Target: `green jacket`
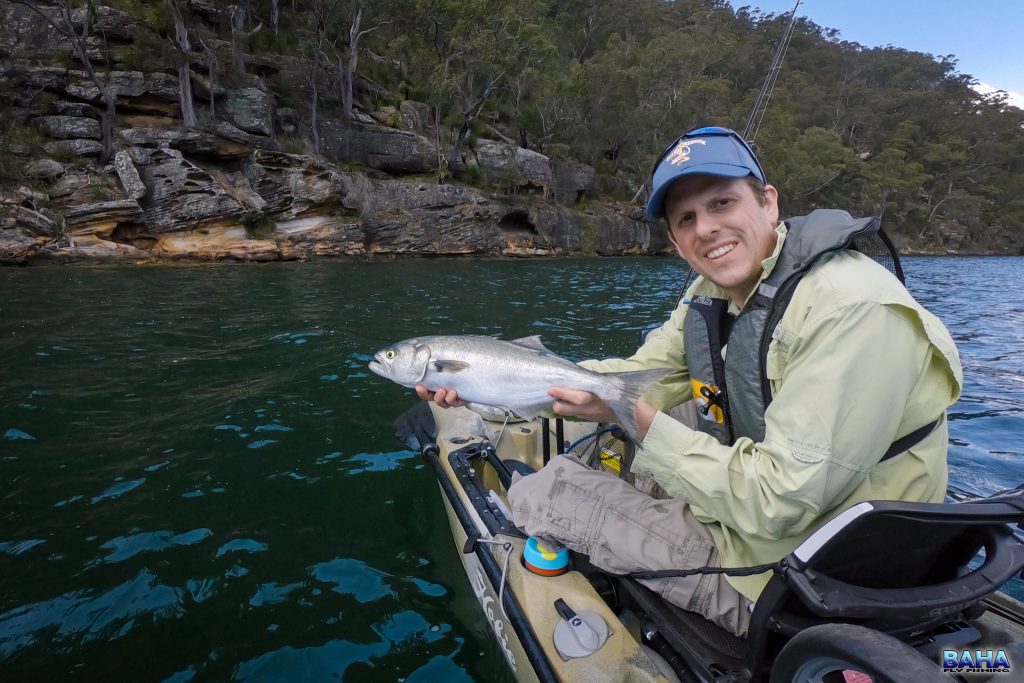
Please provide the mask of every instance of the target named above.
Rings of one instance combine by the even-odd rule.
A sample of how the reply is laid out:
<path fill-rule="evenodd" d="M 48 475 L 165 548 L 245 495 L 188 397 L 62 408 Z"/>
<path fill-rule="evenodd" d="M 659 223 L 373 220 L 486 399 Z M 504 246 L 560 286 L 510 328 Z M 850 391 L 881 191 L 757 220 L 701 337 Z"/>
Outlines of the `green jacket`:
<path fill-rule="evenodd" d="M 878 279 L 876 266 L 867 256 L 843 250 L 820 259 L 799 284 L 769 347 L 766 366 L 774 397 L 765 414 L 765 439 L 756 443 L 745 437 L 726 447 L 709 435 L 690 429 L 662 412 L 657 415 L 633 464 L 633 471 L 651 474 L 670 495 L 689 503 L 696 518 L 707 524 L 720 550 L 722 567 L 743 567 L 776 561 L 794 549 L 825 521 L 860 501 L 879 499 L 934 502 L 943 500 L 947 482 L 947 408 L 959 398 L 963 373 L 954 343 L 941 321 L 918 304 L 894 278 Z M 631 358 L 584 362 L 585 366 L 600 372 L 669 367 L 675 371 L 648 392 L 646 399 L 661 411 L 693 398 L 681 334 L 687 305 L 683 302 Z M 920 443 L 881 464 L 877 462 L 894 440 L 941 416 L 940 424 Z M 754 601 L 771 576 L 766 573 L 749 577 L 728 577 L 732 586 Z M 726 297 L 718 287 L 699 277 L 682 300 L 701 294 Z M 766 275 L 771 272 L 785 239 L 786 227 L 780 223 L 776 252 L 762 263 Z"/>

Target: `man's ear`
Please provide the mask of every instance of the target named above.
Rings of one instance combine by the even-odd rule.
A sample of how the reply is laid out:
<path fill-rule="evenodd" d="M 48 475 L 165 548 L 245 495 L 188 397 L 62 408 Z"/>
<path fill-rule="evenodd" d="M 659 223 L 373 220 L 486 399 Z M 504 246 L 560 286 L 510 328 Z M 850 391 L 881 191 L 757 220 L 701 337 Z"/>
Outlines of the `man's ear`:
<path fill-rule="evenodd" d="M 765 186 L 765 208 L 769 211 L 773 227 L 778 224 L 780 214 L 778 189 L 769 184 Z"/>

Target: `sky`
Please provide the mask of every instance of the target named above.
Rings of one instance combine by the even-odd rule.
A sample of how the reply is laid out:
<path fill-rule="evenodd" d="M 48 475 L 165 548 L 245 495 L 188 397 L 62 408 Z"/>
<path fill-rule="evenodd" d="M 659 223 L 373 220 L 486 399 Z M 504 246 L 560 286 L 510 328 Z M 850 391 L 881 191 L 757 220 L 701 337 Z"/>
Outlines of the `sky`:
<path fill-rule="evenodd" d="M 797 12 L 820 26 L 839 29 L 841 39 L 857 42 L 868 47 L 891 45 L 934 55 L 956 55 L 959 72 L 972 75 L 980 82 L 978 89 L 984 92 L 986 87 L 1008 91 L 1011 104 L 1024 108 L 1024 51 L 1021 38 L 1024 33 L 1024 0 L 803 0 Z M 749 6 L 776 14 L 789 13 L 796 0 L 728 0 L 734 8 Z"/>

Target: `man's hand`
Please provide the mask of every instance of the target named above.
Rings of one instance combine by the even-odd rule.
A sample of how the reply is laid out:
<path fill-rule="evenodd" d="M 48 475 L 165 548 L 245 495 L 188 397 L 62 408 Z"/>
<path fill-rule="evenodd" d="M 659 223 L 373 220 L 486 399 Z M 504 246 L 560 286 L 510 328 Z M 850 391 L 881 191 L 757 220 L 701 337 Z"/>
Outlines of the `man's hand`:
<path fill-rule="evenodd" d="M 594 422 L 614 423 L 619 421 L 617 417 L 600 398 L 590 392 L 553 387 L 547 393 L 556 399 L 552 408 L 554 412 L 560 415 L 571 416 Z M 656 409 L 641 397 L 636 403 L 635 410 L 639 431 L 636 436 L 642 440 L 646 435 L 657 413 Z"/>
<path fill-rule="evenodd" d="M 552 409 L 556 414 L 575 417 L 594 422 L 615 422 L 616 418 L 614 414 L 602 400 L 594 394 L 586 391 L 569 389 L 557 387 L 553 387 L 548 390 L 548 395 L 556 399 Z"/>
<path fill-rule="evenodd" d="M 433 401 L 440 407 L 445 408 L 465 406 L 468 402 L 459 400 L 456 390 L 452 389 L 439 388 L 436 392 L 430 392 L 425 386 L 417 384 L 415 388 L 416 393 L 422 400 Z"/>

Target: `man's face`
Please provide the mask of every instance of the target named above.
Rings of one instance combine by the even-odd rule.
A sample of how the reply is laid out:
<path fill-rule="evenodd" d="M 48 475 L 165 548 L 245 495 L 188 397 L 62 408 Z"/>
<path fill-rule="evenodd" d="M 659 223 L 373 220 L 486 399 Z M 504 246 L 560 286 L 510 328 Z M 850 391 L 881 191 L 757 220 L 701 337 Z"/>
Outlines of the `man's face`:
<path fill-rule="evenodd" d="M 777 239 L 775 230 L 778 220 L 778 194 L 773 186 L 767 185 L 763 205 L 745 179 L 732 179 L 700 174 L 679 178 L 670 188 L 665 200 L 666 216 L 669 226 L 669 236 L 678 253 L 698 273 L 725 290 L 730 299 L 742 306 L 763 272 L 761 262 L 773 253 Z"/>

